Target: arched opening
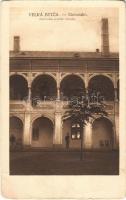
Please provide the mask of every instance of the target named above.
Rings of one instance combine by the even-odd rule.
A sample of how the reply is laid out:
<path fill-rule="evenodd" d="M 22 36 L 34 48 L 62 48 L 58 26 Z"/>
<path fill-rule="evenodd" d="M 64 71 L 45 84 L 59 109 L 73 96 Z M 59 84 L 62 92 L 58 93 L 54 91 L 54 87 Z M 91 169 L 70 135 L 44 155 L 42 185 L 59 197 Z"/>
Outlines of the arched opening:
<path fill-rule="evenodd" d="M 13 145 L 18 144 L 22 144 L 23 138 L 23 124 L 21 120 L 17 117 L 13 116 L 14 117 L 10 117 L 10 124 L 9 128 L 10 136 L 10 143 L 11 145 L 15 144 Z"/>
<path fill-rule="evenodd" d="M 92 78 L 91 79 L 89 82 L 89 83 L 88 87 L 89 91 L 90 94 L 95 93 L 100 93 L 100 95 L 104 97 L 104 100 L 109 101 L 113 101 L 114 99 L 114 87 L 112 81 L 107 77 L 103 75 L 98 75 Z"/>
<path fill-rule="evenodd" d="M 60 89 L 61 92 L 61 95 L 64 99 L 69 100 L 75 97 L 82 97 L 84 95 L 85 91 L 85 86 L 83 81 L 79 76 L 75 75 L 70 75 L 66 76 L 61 82 Z"/>
<path fill-rule="evenodd" d="M 51 120 L 45 117 L 39 117 L 41 118 L 37 118 L 33 123 L 32 128 L 32 146 L 35 147 L 52 147 L 53 145 L 53 124 Z"/>
<path fill-rule="evenodd" d="M 117 98 L 119 101 L 119 92 L 120 92 L 119 88 L 120 86 L 119 81 L 118 79 L 117 86 Z"/>
<path fill-rule="evenodd" d="M 66 147 L 66 136 L 69 135 L 69 146 L 70 148 L 74 148 L 76 149 L 80 148 L 81 142 L 80 136 L 79 138 L 78 135 L 77 129 L 75 133 L 72 129 L 72 121 L 69 119 L 66 120 L 63 121 L 63 125 L 62 134 L 63 132 L 62 137 L 62 144 L 65 149 Z"/>
<path fill-rule="evenodd" d="M 32 95 L 32 101 L 33 105 L 36 105 L 37 103 L 37 101 L 42 100 L 52 100 L 56 98 L 57 94 L 57 85 L 55 79 L 48 75 L 38 75 L 40 76 L 36 77 L 32 84 L 32 91 L 31 89 Z"/>
<path fill-rule="evenodd" d="M 10 77 L 10 99 L 13 100 L 22 100 L 27 98 L 28 94 L 28 84 L 26 80 L 23 76 L 19 75 L 14 75 Z"/>
<path fill-rule="evenodd" d="M 112 149 L 113 147 L 114 139 L 113 126 L 112 122 L 108 119 L 104 117 L 99 117 L 101 118 L 96 119 L 93 124 L 92 129 L 92 139 L 93 143 L 92 141 L 93 147 L 95 149 Z"/>

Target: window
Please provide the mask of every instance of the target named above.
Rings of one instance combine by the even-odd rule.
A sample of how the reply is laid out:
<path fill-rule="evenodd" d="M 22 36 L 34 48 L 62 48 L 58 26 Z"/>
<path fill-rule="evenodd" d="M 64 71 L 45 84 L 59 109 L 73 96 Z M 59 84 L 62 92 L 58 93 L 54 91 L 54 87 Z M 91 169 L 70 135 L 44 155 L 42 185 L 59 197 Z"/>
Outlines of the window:
<path fill-rule="evenodd" d="M 71 127 L 71 137 L 74 141 L 75 140 L 81 139 L 81 130 L 80 125 L 78 122 L 77 124 L 73 123 Z"/>

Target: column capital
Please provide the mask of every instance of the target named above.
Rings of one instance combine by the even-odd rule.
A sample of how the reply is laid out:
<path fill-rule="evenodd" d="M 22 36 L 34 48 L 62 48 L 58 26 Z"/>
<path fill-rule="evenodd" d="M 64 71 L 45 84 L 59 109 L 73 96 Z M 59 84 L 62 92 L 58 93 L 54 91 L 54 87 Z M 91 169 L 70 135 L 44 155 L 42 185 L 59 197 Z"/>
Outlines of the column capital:
<path fill-rule="evenodd" d="M 61 111 L 57 111 L 56 110 L 55 115 L 61 115 L 62 117 L 62 112 Z"/>
<path fill-rule="evenodd" d="M 55 106 L 56 113 L 59 112 L 57 113 L 61 113 L 62 107 L 62 105 L 60 99 L 57 99 L 56 102 L 56 108 Z"/>
<path fill-rule="evenodd" d="M 31 89 L 31 83 L 28 83 L 28 88 Z"/>

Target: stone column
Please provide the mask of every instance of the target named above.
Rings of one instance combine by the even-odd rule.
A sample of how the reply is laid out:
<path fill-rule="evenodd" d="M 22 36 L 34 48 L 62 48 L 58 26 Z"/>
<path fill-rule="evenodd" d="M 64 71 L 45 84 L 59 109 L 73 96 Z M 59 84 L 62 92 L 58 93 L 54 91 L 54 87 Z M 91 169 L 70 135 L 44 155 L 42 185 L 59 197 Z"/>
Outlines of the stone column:
<path fill-rule="evenodd" d="M 29 111 L 30 111 L 31 107 L 31 87 L 28 87 L 28 94 L 27 105 L 26 110 Z"/>
<path fill-rule="evenodd" d="M 115 148 L 118 149 L 119 147 L 119 116 L 116 116 L 115 119 L 115 130 L 116 134 L 115 135 L 116 139 L 116 143 Z"/>
<path fill-rule="evenodd" d="M 23 138 L 23 142 L 24 146 L 30 146 L 31 144 L 31 137 L 30 122 L 30 112 L 26 112 L 25 114 L 24 129 Z"/>
<path fill-rule="evenodd" d="M 31 102 L 31 87 L 28 87 L 28 102 Z"/>
<path fill-rule="evenodd" d="M 117 93 L 117 85 L 114 89 L 115 96 L 114 101 L 114 125 L 113 129 L 114 133 L 114 149 L 118 149 L 119 145 L 119 105 Z"/>
<path fill-rule="evenodd" d="M 85 124 L 84 130 L 83 128 L 84 133 L 83 131 L 84 137 L 84 148 L 87 149 L 91 149 L 92 147 L 92 125 L 89 121 L 86 126 Z"/>
<path fill-rule="evenodd" d="M 88 79 L 87 66 L 86 67 L 86 71 L 84 80 L 85 88 L 85 92 L 88 93 Z"/>
<path fill-rule="evenodd" d="M 57 86 L 57 99 L 60 100 L 60 73 L 59 70 L 56 76 Z"/>
<path fill-rule="evenodd" d="M 55 123 L 54 134 L 53 143 L 55 147 L 60 147 L 62 144 L 62 117 L 61 112 L 56 112 L 55 115 Z"/>
<path fill-rule="evenodd" d="M 57 99 L 60 100 L 60 87 L 57 87 Z"/>
<path fill-rule="evenodd" d="M 114 97 L 115 102 L 119 101 L 118 100 L 117 93 L 117 88 L 114 88 L 115 99 Z"/>
<path fill-rule="evenodd" d="M 113 135 L 114 133 L 113 137 L 114 136 L 113 140 L 114 138 L 113 143 L 113 149 L 118 149 L 119 145 L 119 133 L 118 135 L 119 128 L 117 124 L 114 124 L 113 129 Z M 115 119 L 115 121 L 116 121 L 116 120 Z M 117 121 L 117 123 L 118 123 L 118 122 Z"/>
<path fill-rule="evenodd" d="M 115 102 L 115 103 L 114 107 L 115 105 L 114 112 L 114 129 L 113 127 L 114 131 L 115 135 L 114 133 L 115 138 L 114 139 L 115 143 L 115 147 L 114 148 L 118 149 L 119 145 L 119 103 L 117 102 Z"/>

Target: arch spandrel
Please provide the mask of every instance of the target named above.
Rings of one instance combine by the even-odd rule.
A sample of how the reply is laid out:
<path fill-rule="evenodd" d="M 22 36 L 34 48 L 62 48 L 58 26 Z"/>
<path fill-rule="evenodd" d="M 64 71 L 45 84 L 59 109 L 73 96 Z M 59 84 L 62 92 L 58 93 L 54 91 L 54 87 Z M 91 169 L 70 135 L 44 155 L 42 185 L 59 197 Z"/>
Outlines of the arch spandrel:
<path fill-rule="evenodd" d="M 113 77 L 110 76 L 106 73 L 93 73 L 90 75 L 89 73 L 88 80 L 88 86 L 90 81 L 90 80 L 95 77 L 98 76 L 103 76 L 109 78 L 110 80 L 113 84 L 114 87 L 114 82 Z"/>
<path fill-rule="evenodd" d="M 81 78 L 81 79 L 84 83 L 85 86 L 84 76 L 80 75 L 83 73 L 79 74 L 81 73 L 64 73 L 60 78 L 60 85 L 64 78 L 66 78 L 68 76 L 74 75 L 80 78 Z"/>
<path fill-rule="evenodd" d="M 55 120 L 53 116 L 49 114 L 45 113 L 41 114 L 43 113 L 38 113 L 40 114 L 34 114 L 31 118 L 31 127 L 32 125 L 36 119 L 43 117 L 48 118 L 53 124 L 54 125 L 55 124 L 54 120 Z"/>
<path fill-rule="evenodd" d="M 102 118 L 106 120 L 110 121 L 110 122 L 114 127 L 114 121 L 110 115 L 110 117 L 104 116 L 99 116 L 101 115 L 98 116 L 91 120 L 91 122 L 92 126 L 94 122 L 99 119 Z"/>
<path fill-rule="evenodd" d="M 32 76 L 31 81 L 31 86 L 33 84 L 34 80 L 40 76 L 46 75 L 52 77 L 54 80 L 55 81 L 57 82 L 57 78 L 53 73 L 43 72 L 38 72 L 40 73 L 36 73 L 34 74 L 36 75 Z"/>
<path fill-rule="evenodd" d="M 14 113 L 10 113 L 10 114 L 9 118 L 14 117 L 15 117 L 21 120 L 24 126 L 24 119 L 23 114 Z"/>
<path fill-rule="evenodd" d="M 27 82 L 28 85 L 28 78 L 25 74 L 24 76 L 24 73 L 18 72 L 11 72 L 9 76 L 10 76 L 10 78 L 13 76 L 17 76 L 15 75 L 23 77 Z"/>

